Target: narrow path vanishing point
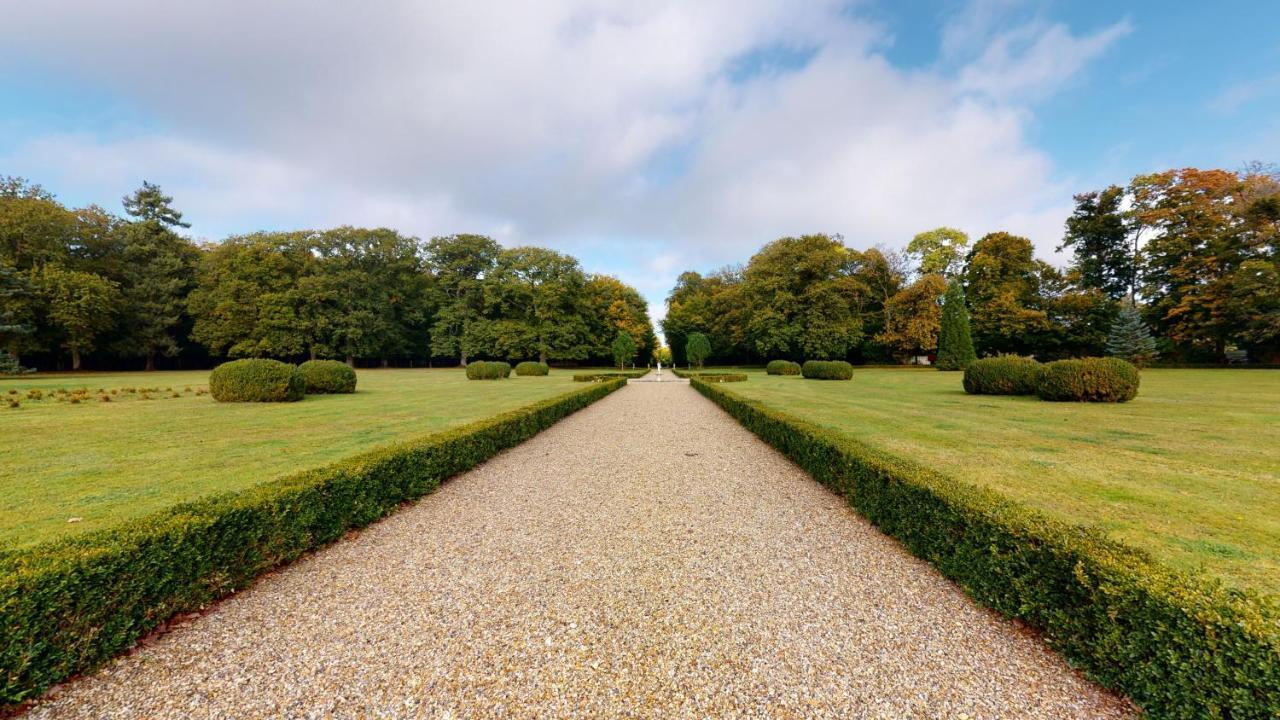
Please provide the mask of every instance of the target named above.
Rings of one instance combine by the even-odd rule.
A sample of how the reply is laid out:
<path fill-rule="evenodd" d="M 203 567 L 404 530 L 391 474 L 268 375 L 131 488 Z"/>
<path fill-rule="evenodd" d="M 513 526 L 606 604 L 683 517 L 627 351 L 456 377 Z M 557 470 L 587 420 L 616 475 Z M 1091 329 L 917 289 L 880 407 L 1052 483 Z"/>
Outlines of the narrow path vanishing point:
<path fill-rule="evenodd" d="M 1126 703 L 1080 678 L 1036 637 L 970 602 L 957 588 L 857 516 L 846 505 L 682 382 L 633 384 L 447 484 L 424 501 L 264 580 L 151 646 L 59 689 L 28 715 L 33 718 L 392 717 L 826 717 L 1117 718 L 1132 714 Z"/>

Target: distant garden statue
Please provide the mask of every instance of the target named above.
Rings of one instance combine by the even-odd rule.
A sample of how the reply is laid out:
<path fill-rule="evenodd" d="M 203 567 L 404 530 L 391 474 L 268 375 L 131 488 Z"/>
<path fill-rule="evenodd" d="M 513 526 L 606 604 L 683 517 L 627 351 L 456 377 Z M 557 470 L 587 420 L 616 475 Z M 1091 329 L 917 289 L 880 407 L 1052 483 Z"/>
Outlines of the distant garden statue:
<path fill-rule="evenodd" d="M 699 369 L 703 368 L 703 363 L 711 355 L 711 347 L 708 338 L 702 333 L 696 332 L 689 335 L 686 345 L 686 358 L 688 363 Z"/>
<path fill-rule="evenodd" d="M 1130 301 L 1124 304 L 1111 328 L 1106 347 L 1107 355 L 1127 360 L 1140 368 L 1156 359 L 1159 354 L 1156 343 L 1142 319 L 1134 303 Z"/>

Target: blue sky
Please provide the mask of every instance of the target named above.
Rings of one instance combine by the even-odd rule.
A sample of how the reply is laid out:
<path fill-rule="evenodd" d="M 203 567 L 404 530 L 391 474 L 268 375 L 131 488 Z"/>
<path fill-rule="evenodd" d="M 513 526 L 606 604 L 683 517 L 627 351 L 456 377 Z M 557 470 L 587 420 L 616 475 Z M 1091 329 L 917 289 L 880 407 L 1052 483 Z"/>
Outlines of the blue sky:
<path fill-rule="evenodd" d="M 1236 167 L 1250 160 L 1280 162 L 1280 2 L 870 2 L 761 0 L 617 3 L 594 0 L 541 0 L 512 4 L 388 1 L 358 12 L 338 0 L 178 5 L 161 14 L 141 0 L 106 4 L 69 1 L 10 6 L 0 30 L 0 171 L 39 181 L 70 204 L 118 207 L 119 198 L 145 179 L 163 184 L 203 240 L 249 231 L 353 224 L 390 226 L 421 237 L 456 232 L 487 232 L 507 244 L 541 243 L 575 254 L 589 271 L 612 273 L 642 289 L 657 314 L 676 273 L 746 260 L 761 244 L 787 233 L 840 232 L 852 246 L 901 246 L 917 231 L 948 223 L 976 235 L 1001 228 L 1027 234 L 1047 258 L 1054 250 L 1074 192 L 1126 181 L 1136 173 L 1186 165 Z"/>

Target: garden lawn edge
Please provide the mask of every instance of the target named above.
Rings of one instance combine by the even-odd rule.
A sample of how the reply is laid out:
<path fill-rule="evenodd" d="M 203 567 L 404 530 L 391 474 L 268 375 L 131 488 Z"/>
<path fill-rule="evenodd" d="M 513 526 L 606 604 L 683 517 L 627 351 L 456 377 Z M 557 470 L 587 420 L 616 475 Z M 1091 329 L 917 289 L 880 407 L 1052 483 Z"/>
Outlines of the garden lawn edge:
<path fill-rule="evenodd" d="M 36 698 L 54 684 L 103 664 L 175 614 L 197 610 L 253 581 L 260 574 L 341 538 L 349 529 L 363 527 L 437 488 L 442 482 L 527 439 L 561 419 L 625 386 L 625 379 L 611 379 L 470 424 L 358 454 L 323 467 L 270 480 L 246 490 L 181 504 L 109 529 L 0 554 L 0 708 Z"/>
<path fill-rule="evenodd" d="M 1280 718 L 1280 605 L 1275 598 L 1229 588 L 1218 582 L 1169 569 L 1138 550 L 1105 538 L 1100 532 L 1060 522 L 989 490 L 958 480 L 693 377 L 691 385 L 747 428 L 849 502 L 862 515 L 963 588 L 971 597 L 1042 632 L 1046 642 L 1094 680 L 1129 697 L 1153 718 Z"/>

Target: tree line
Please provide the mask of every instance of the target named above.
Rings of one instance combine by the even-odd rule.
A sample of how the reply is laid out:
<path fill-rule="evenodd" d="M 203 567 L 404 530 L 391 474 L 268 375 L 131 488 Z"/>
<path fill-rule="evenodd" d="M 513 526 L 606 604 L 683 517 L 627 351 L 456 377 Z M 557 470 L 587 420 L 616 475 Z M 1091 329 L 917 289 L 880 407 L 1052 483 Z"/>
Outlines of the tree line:
<path fill-rule="evenodd" d="M 936 352 L 943 314 L 942 298 L 950 286 L 965 299 L 977 355 L 1013 353 L 1047 360 L 1105 354 L 1112 330 L 1141 335 L 1150 329 L 1161 357 L 1174 362 L 1223 362 L 1230 353 L 1245 354 L 1254 362 L 1280 362 L 1280 173 L 1255 164 L 1240 171 L 1183 169 L 1136 176 L 1129 184 L 1078 194 L 1059 249 L 1071 254 L 1062 270 L 1036 257 L 1031 240 L 999 230 L 972 242 L 964 232 L 945 227 L 918 234 L 901 253 L 882 247 L 860 250 L 846 247 L 841 236 L 815 235 L 782 238 L 764 246 L 746 263 L 708 273 L 684 272 L 667 299 L 667 315 L 661 324 L 676 362 L 684 365 L 689 335 L 705 333 L 711 345 L 711 363 L 751 363 L 774 359 L 839 359 L 867 363 L 900 362 Z M 1114 327 L 1124 312 L 1123 328 Z"/>
<path fill-rule="evenodd" d="M 179 232 L 188 225 L 159 186 L 148 183 L 123 200 L 123 218 L 98 207 L 68 209 L 42 188 L 19 178 L 0 177 L 0 362 L 13 372 L 18 366 L 79 369 L 88 357 L 98 368 L 169 365 L 204 366 L 226 357 L 329 358 L 386 364 L 464 363 L 473 358 L 609 364 L 619 357 L 615 342 L 624 332 L 634 347 L 632 358 L 648 358 L 658 346 L 644 299 L 635 289 L 610 276 L 587 274 L 574 257 L 540 247 L 504 248 L 491 238 L 469 234 L 442 236 L 423 241 L 390 229 L 342 227 L 323 231 L 259 232 L 198 245 Z"/>

